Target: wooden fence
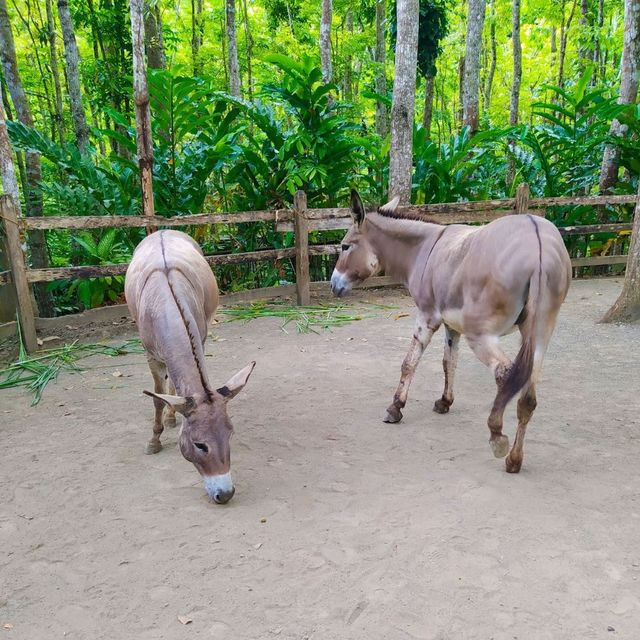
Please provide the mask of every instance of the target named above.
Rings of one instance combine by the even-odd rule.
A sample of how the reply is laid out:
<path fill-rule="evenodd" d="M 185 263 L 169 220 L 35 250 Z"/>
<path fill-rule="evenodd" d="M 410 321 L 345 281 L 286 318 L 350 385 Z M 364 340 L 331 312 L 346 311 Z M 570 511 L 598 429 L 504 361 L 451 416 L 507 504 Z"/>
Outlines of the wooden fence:
<path fill-rule="evenodd" d="M 309 232 L 317 230 L 341 230 L 350 227 L 351 219 L 349 208 L 308 209 L 305 193 L 300 191 L 295 194 L 293 209 L 199 214 L 167 218 L 155 216 L 102 216 L 42 217 L 18 218 L 15 206 L 9 196 L 0 196 L 0 217 L 3 221 L 11 269 L 0 273 L 0 285 L 13 283 L 16 289 L 19 313 L 25 346 L 30 353 L 37 348 L 34 313 L 29 288 L 30 283 L 123 275 L 129 264 L 117 264 L 39 269 L 28 268 L 20 240 L 28 231 L 38 229 L 44 230 L 113 228 L 156 227 L 168 228 L 202 225 L 220 225 L 259 222 L 273 222 L 278 232 L 294 232 L 295 244 L 292 248 L 271 249 L 251 252 L 205 256 L 210 265 L 233 264 L 256 261 L 295 258 L 296 270 L 296 291 L 298 304 L 308 304 L 310 292 L 309 263 L 310 256 L 339 254 L 340 246 L 331 244 L 309 245 Z M 399 210 L 419 216 L 423 220 L 440 224 L 467 223 L 486 223 L 506 215 L 528 213 L 544 216 L 547 208 L 557 206 L 610 206 L 636 204 L 636 195 L 547 198 L 530 198 L 528 185 L 524 184 L 519 187 L 515 198 L 486 201 L 404 206 Z M 560 227 L 563 236 L 619 232 L 632 230 L 632 223 L 605 224 Z M 626 254 L 572 258 L 573 267 L 626 264 Z M 381 277 L 377 282 L 384 284 L 389 280 Z"/>

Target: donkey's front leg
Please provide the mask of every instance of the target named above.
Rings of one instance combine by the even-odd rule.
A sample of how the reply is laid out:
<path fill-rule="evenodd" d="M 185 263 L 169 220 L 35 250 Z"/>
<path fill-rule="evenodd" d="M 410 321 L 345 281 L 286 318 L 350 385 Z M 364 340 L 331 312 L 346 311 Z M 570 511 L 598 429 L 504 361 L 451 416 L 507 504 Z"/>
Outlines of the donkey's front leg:
<path fill-rule="evenodd" d="M 401 409 L 405 406 L 408 394 L 408 390 L 416 368 L 423 353 L 440 324 L 434 325 L 428 321 L 424 314 L 420 312 L 417 317 L 413 336 L 410 348 L 402 364 L 400 381 L 395 393 L 392 404 L 388 407 L 383 421 L 389 423 L 398 423 L 402 418 L 402 414 Z"/>
<path fill-rule="evenodd" d="M 449 327 L 445 325 L 445 344 L 443 360 L 444 378 L 444 390 L 441 398 L 436 400 L 434 406 L 434 411 L 443 414 L 448 412 L 454 400 L 453 389 L 454 378 L 457 365 L 460 334 Z"/>
<path fill-rule="evenodd" d="M 163 416 L 165 404 L 162 400 L 154 397 L 154 414 L 153 435 L 146 447 L 145 453 L 150 454 L 158 453 L 162 448 L 160 437 L 164 429 L 163 424 Z M 164 364 L 148 355 L 147 357 L 150 370 L 154 380 L 154 393 L 165 393 L 165 384 L 166 368 Z"/>

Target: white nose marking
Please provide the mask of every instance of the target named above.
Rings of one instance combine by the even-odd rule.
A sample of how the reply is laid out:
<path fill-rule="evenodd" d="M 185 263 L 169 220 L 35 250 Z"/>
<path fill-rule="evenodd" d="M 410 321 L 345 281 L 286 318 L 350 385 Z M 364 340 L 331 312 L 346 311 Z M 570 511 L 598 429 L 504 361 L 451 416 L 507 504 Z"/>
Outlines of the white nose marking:
<path fill-rule="evenodd" d="M 206 490 L 210 497 L 214 497 L 218 493 L 227 493 L 233 490 L 233 483 L 231 473 L 229 472 L 225 474 L 212 476 L 204 476 L 203 479 Z"/>

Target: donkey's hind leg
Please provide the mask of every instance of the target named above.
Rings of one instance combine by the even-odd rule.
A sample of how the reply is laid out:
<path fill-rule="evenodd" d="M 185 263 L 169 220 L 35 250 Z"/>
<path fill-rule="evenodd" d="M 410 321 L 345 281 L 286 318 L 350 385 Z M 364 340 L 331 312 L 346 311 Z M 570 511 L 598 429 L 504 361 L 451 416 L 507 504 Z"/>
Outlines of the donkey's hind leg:
<path fill-rule="evenodd" d="M 505 461 L 506 465 L 506 471 L 510 473 L 519 473 L 523 459 L 523 446 L 527 426 L 537 405 L 535 387 L 534 383 L 530 382 L 525 388 L 518 399 L 517 410 L 518 426 L 513 446 Z"/>
<path fill-rule="evenodd" d="M 505 377 L 511 365 L 511 361 L 500 348 L 498 337 L 491 335 L 467 336 L 468 344 L 480 361 L 492 369 L 498 390 L 492 409 L 487 422 L 491 434 L 490 439 L 490 445 L 494 456 L 500 458 L 506 456 L 509 450 L 509 441 L 507 436 L 502 433 L 504 406 L 501 406 L 496 402 Z"/>
<path fill-rule="evenodd" d="M 163 424 L 163 415 L 165 404 L 162 400 L 154 397 L 153 401 L 155 410 L 154 414 L 153 435 L 146 447 L 145 454 L 152 454 L 158 453 L 162 448 L 160 437 L 164 429 Z M 154 380 L 154 392 L 160 394 L 165 393 L 165 384 L 166 368 L 164 364 L 150 356 L 147 356 L 149 367 Z"/>
<path fill-rule="evenodd" d="M 389 423 L 398 423 L 402 418 L 402 414 L 401 410 L 405 405 L 407 400 L 409 387 L 420 359 L 425 349 L 429 343 L 434 333 L 440 326 L 430 326 L 423 313 L 419 312 L 417 316 L 413 336 L 409 350 L 403 362 L 401 369 L 401 377 L 392 402 L 390 406 L 388 407 L 383 421 Z"/>
<path fill-rule="evenodd" d="M 444 388 L 442 397 L 436 400 L 434 406 L 434 411 L 443 414 L 448 412 L 454 400 L 453 389 L 454 378 L 457 365 L 460 334 L 449 327 L 445 325 L 445 343 L 443 360 L 444 378 Z"/>

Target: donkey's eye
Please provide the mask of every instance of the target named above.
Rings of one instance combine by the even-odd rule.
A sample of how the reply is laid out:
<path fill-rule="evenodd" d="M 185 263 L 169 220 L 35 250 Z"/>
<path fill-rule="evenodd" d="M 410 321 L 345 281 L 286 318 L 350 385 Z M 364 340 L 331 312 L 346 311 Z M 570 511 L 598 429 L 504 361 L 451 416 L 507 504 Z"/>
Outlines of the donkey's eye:
<path fill-rule="evenodd" d="M 195 442 L 194 441 L 194 446 L 205 454 L 208 453 L 209 449 L 207 445 L 203 443 Z"/>
<path fill-rule="evenodd" d="M 346 244 L 342 244 L 341 246 L 341 250 L 343 251 L 347 251 L 350 247 L 352 245 Z"/>

